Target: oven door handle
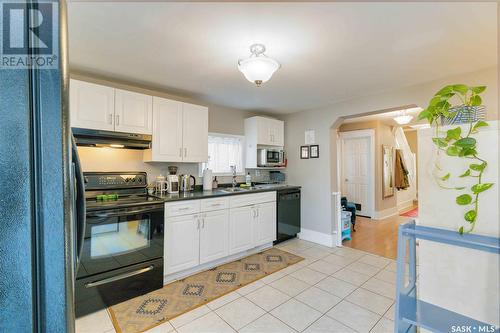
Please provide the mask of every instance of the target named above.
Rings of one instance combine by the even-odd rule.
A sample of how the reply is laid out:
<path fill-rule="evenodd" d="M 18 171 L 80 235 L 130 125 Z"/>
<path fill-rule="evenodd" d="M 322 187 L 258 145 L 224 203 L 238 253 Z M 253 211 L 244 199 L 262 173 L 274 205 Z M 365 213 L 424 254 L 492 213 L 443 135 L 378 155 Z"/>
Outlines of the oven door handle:
<path fill-rule="evenodd" d="M 129 211 L 112 212 L 108 213 L 99 213 L 89 212 L 87 213 L 87 217 L 102 218 L 114 217 L 130 215 L 152 212 L 157 211 L 162 211 L 160 210 L 164 208 L 162 207 L 158 207 L 154 208 L 148 208 Z"/>
<path fill-rule="evenodd" d="M 117 281 L 123 279 L 141 274 L 148 272 L 154 269 L 154 265 L 150 265 L 150 266 L 135 271 L 129 272 L 111 277 L 96 281 L 87 283 L 85 285 L 86 288 L 90 288 Z"/>

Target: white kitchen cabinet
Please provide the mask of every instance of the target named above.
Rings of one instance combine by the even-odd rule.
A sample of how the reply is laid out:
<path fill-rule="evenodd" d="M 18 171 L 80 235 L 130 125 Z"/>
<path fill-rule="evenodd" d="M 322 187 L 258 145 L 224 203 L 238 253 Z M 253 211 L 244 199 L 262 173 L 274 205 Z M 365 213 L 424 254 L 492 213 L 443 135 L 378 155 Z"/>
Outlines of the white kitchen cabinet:
<path fill-rule="evenodd" d="M 245 119 L 245 136 L 250 139 L 251 143 L 256 145 L 271 146 L 275 146 L 284 147 L 284 122 L 279 120 L 265 117 L 256 116 L 249 118 Z"/>
<path fill-rule="evenodd" d="M 165 268 L 165 273 L 169 274 L 177 272 L 197 266 L 199 263 L 199 245 L 200 241 L 199 224 L 199 214 L 192 214 L 188 215 L 167 218 L 166 220 L 164 252 Z"/>
<path fill-rule="evenodd" d="M 86 128 L 100 130 L 114 130 L 114 113 L 115 103 L 114 88 L 72 79 L 70 81 L 70 119 L 71 127 Z"/>
<path fill-rule="evenodd" d="M 206 162 L 208 159 L 208 109 L 202 106 L 185 103 L 183 103 L 183 122 L 182 131 L 183 153 L 183 162 Z"/>
<path fill-rule="evenodd" d="M 253 206 L 242 206 L 244 207 L 231 208 L 230 211 L 229 242 L 229 253 L 233 254 L 247 250 L 254 247 L 253 238 L 253 234 L 254 220 L 257 212 Z"/>
<path fill-rule="evenodd" d="M 276 240 L 276 229 L 277 225 L 276 220 L 276 202 L 266 202 L 256 206 L 256 217 L 254 220 L 254 246 L 258 246 L 272 242 Z"/>
<path fill-rule="evenodd" d="M 144 161 L 149 162 L 205 162 L 208 158 L 208 108 L 201 106 L 175 101 L 157 97 L 153 97 L 153 121 L 152 148 L 144 151 Z"/>
<path fill-rule="evenodd" d="M 115 89 L 115 124 L 114 131 L 144 134 L 152 134 L 152 128 L 153 118 L 152 113 L 153 97 L 148 95 L 133 92 L 119 89 Z"/>
<path fill-rule="evenodd" d="M 201 217 L 200 238 L 200 264 L 206 263 L 227 256 L 229 253 L 228 241 L 229 225 L 229 211 L 226 209 L 202 213 Z"/>
<path fill-rule="evenodd" d="M 153 131 L 151 149 L 144 150 L 144 161 L 149 162 L 153 161 L 158 162 L 181 162 L 183 154 L 182 145 L 182 127 L 183 122 L 182 115 L 182 102 L 175 101 L 157 97 L 153 97 Z"/>

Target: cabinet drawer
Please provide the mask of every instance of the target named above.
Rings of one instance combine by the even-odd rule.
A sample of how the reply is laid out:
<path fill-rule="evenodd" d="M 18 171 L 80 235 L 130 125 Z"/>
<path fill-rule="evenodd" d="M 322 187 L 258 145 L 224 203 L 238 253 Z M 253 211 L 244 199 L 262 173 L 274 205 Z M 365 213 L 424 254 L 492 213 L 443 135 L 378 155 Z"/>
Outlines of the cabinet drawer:
<path fill-rule="evenodd" d="M 230 197 L 230 208 L 246 206 L 260 203 L 276 201 L 276 191 L 271 191 L 273 192 L 269 192 L 250 194 L 241 194 Z"/>
<path fill-rule="evenodd" d="M 184 215 L 193 214 L 199 213 L 200 209 L 200 200 L 191 200 L 187 201 L 184 201 L 168 203 L 165 204 L 165 211 L 166 217 L 180 216 Z"/>
<path fill-rule="evenodd" d="M 228 198 L 215 198 L 211 199 L 207 199 L 201 200 L 201 211 L 203 212 L 219 210 L 227 209 L 229 206 L 228 202 Z"/>

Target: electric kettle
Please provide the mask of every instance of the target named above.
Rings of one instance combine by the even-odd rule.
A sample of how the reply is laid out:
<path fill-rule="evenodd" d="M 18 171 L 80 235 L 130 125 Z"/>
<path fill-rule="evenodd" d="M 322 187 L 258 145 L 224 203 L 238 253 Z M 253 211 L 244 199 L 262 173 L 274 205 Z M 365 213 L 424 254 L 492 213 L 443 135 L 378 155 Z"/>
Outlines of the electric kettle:
<path fill-rule="evenodd" d="M 180 190 L 183 192 L 188 192 L 194 190 L 194 188 L 196 184 L 196 178 L 192 175 L 184 174 L 186 175 L 182 175 L 179 177 L 180 183 Z M 191 181 L 192 179 L 192 183 Z"/>

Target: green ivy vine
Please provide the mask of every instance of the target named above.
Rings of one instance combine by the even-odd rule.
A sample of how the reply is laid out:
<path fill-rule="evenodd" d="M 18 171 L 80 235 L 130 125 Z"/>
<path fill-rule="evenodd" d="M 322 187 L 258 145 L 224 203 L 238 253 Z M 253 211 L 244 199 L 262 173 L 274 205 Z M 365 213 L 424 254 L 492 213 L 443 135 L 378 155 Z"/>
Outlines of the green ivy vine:
<path fill-rule="evenodd" d="M 435 136 L 431 139 L 437 147 L 437 154 L 444 153 L 449 156 L 470 160 L 468 168 L 457 177 L 475 179 L 474 185 L 469 188 L 462 186 L 451 186 L 447 184 L 451 174 L 442 169 L 438 159 L 434 166 L 433 174 L 437 183 L 441 188 L 462 191 L 467 190 L 467 192 L 456 196 L 456 203 L 466 209 L 464 219 L 469 227 L 465 230 L 462 225 L 458 230 L 460 234 L 473 232 L 475 226 L 479 209 L 479 195 L 490 188 L 495 184 L 483 182 L 483 175 L 488 163 L 478 155 L 477 146 L 477 140 L 472 136 L 482 127 L 488 126 L 487 122 L 481 120 L 474 122 L 470 122 L 466 133 L 462 133 L 462 128 L 458 126 L 445 131 L 440 130 L 444 120 L 453 116 L 451 108 L 460 110 L 456 112 L 474 112 L 474 108 L 480 106 L 482 102 L 480 94 L 485 91 L 486 86 L 477 86 L 471 87 L 463 84 L 447 85 L 437 92 L 430 101 L 428 107 L 419 114 L 418 119 L 427 119 L 430 125 L 435 127 Z M 461 102 L 454 106 L 450 102 L 453 98 Z"/>

